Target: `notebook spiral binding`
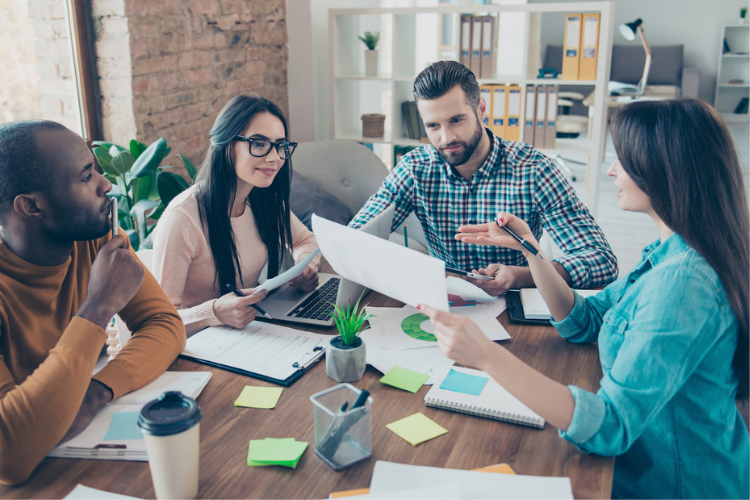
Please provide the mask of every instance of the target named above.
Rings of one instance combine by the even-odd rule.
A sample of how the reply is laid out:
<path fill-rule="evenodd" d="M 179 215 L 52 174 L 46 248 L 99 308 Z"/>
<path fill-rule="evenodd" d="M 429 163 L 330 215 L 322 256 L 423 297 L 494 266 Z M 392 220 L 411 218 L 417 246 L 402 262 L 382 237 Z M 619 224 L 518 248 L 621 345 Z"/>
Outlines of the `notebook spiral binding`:
<path fill-rule="evenodd" d="M 490 419 L 542 429 L 545 424 L 545 420 L 541 419 L 510 413 L 481 408 L 479 407 L 432 398 L 429 398 L 425 400 L 426 406 L 447 410 Z"/>

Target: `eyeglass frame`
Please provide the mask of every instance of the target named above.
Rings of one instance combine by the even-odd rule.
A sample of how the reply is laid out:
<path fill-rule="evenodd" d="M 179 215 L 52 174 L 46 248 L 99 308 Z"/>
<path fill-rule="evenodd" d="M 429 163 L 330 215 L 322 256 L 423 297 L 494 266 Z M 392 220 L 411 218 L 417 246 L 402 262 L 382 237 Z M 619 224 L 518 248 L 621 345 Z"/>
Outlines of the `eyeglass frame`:
<path fill-rule="evenodd" d="M 281 159 L 286 160 L 290 158 L 298 145 L 298 143 L 292 141 L 274 142 L 262 137 L 248 137 L 237 135 L 234 139 L 248 143 L 248 150 L 250 155 L 257 158 L 266 157 L 275 146 L 277 153 Z M 252 153 L 252 147 L 251 143 L 255 141 L 263 141 L 269 144 L 268 150 L 263 155 L 256 155 Z M 280 153 L 280 147 L 284 147 L 285 150 L 288 146 L 292 146 L 292 152 L 287 157 L 282 157 Z"/>

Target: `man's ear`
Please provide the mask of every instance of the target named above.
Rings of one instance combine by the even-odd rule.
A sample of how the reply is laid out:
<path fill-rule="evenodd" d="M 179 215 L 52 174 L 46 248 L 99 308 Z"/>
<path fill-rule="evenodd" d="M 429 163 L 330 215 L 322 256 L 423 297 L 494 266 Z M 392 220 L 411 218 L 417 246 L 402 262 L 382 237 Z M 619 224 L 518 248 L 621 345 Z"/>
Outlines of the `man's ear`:
<path fill-rule="evenodd" d="M 27 194 L 21 194 L 16 196 L 13 202 L 14 211 L 23 218 L 28 219 L 40 219 L 43 215 L 43 208 L 44 200 L 41 199 L 41 194 L 37 192 Z"/>
<path fill-rule="evenodd" d="M 478 104 L 477 110 L 477 114 L 480 120 L 480 123 L 483 123 L 483 120 L 487 113 L 487 110 L 488 106 L 484 98 L 480 96 L 480 100 Z"/>

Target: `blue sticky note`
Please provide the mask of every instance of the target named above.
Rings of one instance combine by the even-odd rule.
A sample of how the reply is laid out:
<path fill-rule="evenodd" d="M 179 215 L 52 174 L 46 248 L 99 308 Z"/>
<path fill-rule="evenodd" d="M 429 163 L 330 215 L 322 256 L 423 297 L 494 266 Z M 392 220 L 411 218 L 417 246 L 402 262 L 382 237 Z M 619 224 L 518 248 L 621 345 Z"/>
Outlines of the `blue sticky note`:
<path fill-rule="evenodd" d="M 114 414 L 109 429 L 102 441 L 119 441 L 126 440 L 143 439 L 143 435 L 137 423 L 140 412 L 123 412 Z"/>
<path fill-rule="evenodd" d="M 446 377 L 440 386 L 440 389 L 443 389 L 468 394 L 475 396 L 479 396 L 488 380 L 487 378 L 463 373 L 451 369 Z"/>

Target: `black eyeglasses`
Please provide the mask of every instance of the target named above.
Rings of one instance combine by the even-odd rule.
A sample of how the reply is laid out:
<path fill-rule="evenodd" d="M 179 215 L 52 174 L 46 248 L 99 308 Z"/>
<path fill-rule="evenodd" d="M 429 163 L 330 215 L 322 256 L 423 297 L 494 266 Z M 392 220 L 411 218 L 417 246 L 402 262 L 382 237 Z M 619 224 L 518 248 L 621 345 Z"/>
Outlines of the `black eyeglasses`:
<path fill-rule="evenodd" d="M 272 147 L 275 147 L 280 158 L 285 160 L 291 157 L 298 143 L 289 141 L 272 142 L 268 140 L 260 138 L 250 138 L 238 135 L 235 140 L 237 140 L 249 143 L 249 151 L 252 156 L 257 157 L 264 157 L 270 152 Z"/>

